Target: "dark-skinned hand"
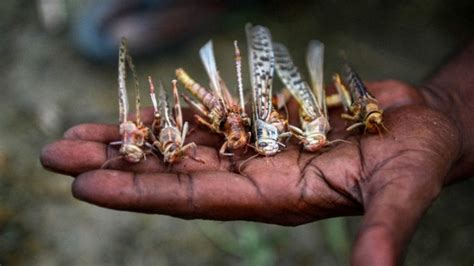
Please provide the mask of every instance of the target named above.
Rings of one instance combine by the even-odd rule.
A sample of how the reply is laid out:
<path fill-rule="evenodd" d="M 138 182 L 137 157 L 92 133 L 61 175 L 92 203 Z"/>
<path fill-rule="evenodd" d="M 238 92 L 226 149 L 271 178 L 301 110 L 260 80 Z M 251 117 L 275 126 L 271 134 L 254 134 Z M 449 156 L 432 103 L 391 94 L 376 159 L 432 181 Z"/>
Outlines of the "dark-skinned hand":
<path fill-rule="evenodd" d="M 219 156 L 219 149 L 223 142 L 221 137 L 195 125 L 190 112 L 185 111 L 185 117 L 195 129 L 187 138 L 187 142 L 195 141 L 198 145 L 197 155 L 205 164 L 187 159 L 169 167 L 153 156 L 138 164 L 132 164 L 120 159 L 111 161 L 108 169 L 100 169 L 104 162 L 118 156 L 117 149 L 109 146 L 110 142 L 120 140 L 118 125 L 86 124 L 75 126 L 66 132 L 63 139 L 46 146 L 42 151 L 41 162 L 47 169 L 75 177 L 71 190 L 76 198 L 103 207 L 121 210 L 169 215 L 186 219 L 247 220 L 286 225 L 298 225 L 330 217 L 363 214 L 362 224 L 353 248 L 352 263 L 359 265 L 393 265 L 399 262 L 420 218 L 440 192 L 451 167 L 460 154 L 459 134 L 454 125 L 446 116 L 428 107 L 421 93 L 409 85 L 396 81 L 383 81 L 366 84 L 384 110 L 384 124 L 389 131 L 381 135 L 364 133 L 363 130 L 350 133 L 345 131 L 345 122 L 340 119 L 340 110 L 330 110 L 330 121 L 333 128 L 329 136 L 329 140 L 344 139 L 352 143 L 338 142 L 318 154 L 305 152 L 293 139 L 285 150 L 273 157 L 259 157 L 251 160 L 242 167 L 242 175 L 237 171 L 241 162 L 253 154 L 251 150 L 242 156 L 228 157 Z M 291 124 L 297 124 L 297 106 L 292 102 L 289 107 Z M 150 121 L 151 115 L 149 111 L 144 111 L 144 119 Z"/>

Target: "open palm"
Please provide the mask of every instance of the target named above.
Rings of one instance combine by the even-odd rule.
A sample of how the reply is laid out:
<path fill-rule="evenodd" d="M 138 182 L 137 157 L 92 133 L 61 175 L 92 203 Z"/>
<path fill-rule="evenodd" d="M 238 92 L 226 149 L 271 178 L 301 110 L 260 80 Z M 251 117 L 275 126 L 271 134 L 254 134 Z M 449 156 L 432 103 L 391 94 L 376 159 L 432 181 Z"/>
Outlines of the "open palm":
<path fill-rule="evenodd" d="M 332 129 L 328 139 L 344 139 L 352 143 L 339 142 L 319 153 L 304 152 L 299 144 L 290 142 L 288 148 L 273 157 L 258 157 L 245 164 L 239 174 L 239 166 L 252 152 L 228 158 L 219 156 L 219 149 L 223 141 L 221 137 L 198 127 L 187 139 L 198 144 L 197 155 L 205 164 L 188 159 L 169 167 L 153 156 L 148 156 L 146 161 L 133 165 L 122 160 L 113 160 L 109 165 L 109 169 L 99 169 L 106 160 L 119 156 L 117 150 L 107 144 L 120 138 L 117 125 L 105 125 L 89 124 L 76 126 L 65 133 L 65 138 L 49 145 L 42 152 L 41 161 L 47 169 L 74 176 L 73 195 L 79 199 L 104 207 L 122 210 L 170 215 L 187 219 L 197 218 L 221 220 L 249 220 L 286 225 L 297 225 L 329 217 L 360 214 L 364 214 L 363 222 L 354 249 L 353 262 L 381 264 L 392 264 L 396 263 L 422 215 L 439 193 L 449 169 L 458 155 L 457 133 L 449 120 L 439 113 L 426 107 L 420 94 L 411 86 L 395 81 L 385 81 L 367 84 L 384 109 L 385 126 L 390 130 L 381 136 L 361 132 L 349 133 L 345 131 L 343 121 L 338 118 L 341 110 L 331 110 Z M 291 122 L 296 124 L 296 106 L 290 104 Z M 191 114 L 184 112 L 190 122 Z"/>

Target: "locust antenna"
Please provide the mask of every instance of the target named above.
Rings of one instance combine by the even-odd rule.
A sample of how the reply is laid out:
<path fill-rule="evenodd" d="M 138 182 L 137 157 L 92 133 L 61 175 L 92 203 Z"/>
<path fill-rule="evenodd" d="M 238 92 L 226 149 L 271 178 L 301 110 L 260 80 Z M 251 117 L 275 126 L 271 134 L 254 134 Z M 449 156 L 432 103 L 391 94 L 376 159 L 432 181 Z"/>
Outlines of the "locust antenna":
<path fill-rule="evenodd" d="M 255 158 L 259 156 L 258 152 L 257 154 L 254 155 L 250 157 L 245 160 L 239 165 L 239 170 L 238 168 L 239 173 L 245 176 L 242 172 L 242 167 Z"/>
<path fill-rule="evenodd" d="M 235 60 L 237 76 L 238 87 L 240 104 L 243 116 L 246 116 L 244 98 L 243 90 L 242 73 L 241 56 L 240 51 L 237 40 L 234 40 L 235 56 Z"/>

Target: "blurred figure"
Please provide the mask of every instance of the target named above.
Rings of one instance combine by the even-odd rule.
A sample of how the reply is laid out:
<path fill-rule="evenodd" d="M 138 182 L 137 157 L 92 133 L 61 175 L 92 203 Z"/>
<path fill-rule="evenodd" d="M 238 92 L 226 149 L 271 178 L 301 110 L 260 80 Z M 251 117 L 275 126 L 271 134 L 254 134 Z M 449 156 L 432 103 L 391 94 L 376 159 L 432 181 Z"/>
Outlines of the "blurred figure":
<path fill-rule="evenodd" d="M 136 0 L 132 1 L 116 0 L 109 0 L 105 1 L 92 1 L 74 18 L 72 28 L 72 37 L 75 44 L 81 53 L 90 58 L 99 61 L 111 61 L 116 59 L 117 46 L 121 37 L 128 37 L 131 53 L 137 56 L 143 56 L 158 52 L 181 44 L 192 37 L 208 30 L 210 25 L 218 20 L 229 11 L 242 6 L 249 1 L 240 1 L 238 5 L 233 2 L 207 0 L 199 1 L 180 0 L 176 1 L 164 0 Z"/>

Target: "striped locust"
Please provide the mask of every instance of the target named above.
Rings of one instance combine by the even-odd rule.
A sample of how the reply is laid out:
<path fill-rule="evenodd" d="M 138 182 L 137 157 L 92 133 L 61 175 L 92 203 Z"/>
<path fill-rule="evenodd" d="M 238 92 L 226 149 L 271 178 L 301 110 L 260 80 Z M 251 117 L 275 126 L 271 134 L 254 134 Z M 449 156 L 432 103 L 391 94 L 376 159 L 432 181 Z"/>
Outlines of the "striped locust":
<path fill-rule="evenodd" d="M 286 87 L 299 104 L 299 110 L 301 125 L 301 129 L 295 126 L 290 125 L 289 127 L 293 134 L 303 145 L 306 151 L 314 152 L 319 150 L 330 143 L 327 139 L 327 134 L 331 128 L 328 119 L 328 113 L 326 105 L 326 100 L 325 91 L 323 87 L 323 71 L 324 49 L 324 44 L 316 40 L 312 40 L 309 45 L 306 59 L 311 79 L 313 91 L 298 70 L 293 61 L 286 47 L 282 44 L 278 43 L 274 43 L 275 56 L 276 60 L 276 69 L 279 76 Z"/>
<path fill-rule="evenodd" d="M 247 23 L 246 30 L 248 48 L 249 64 L 251 80 L 252 94 L 253 122 L 256 142 L 255 143 L 255 149 L 258 154 L 269 156 L 273 155 L 279 152 L 285 145 L 281 142 L 283 138 L 289 137 L 291 133 L 287 131 L 288 121 L 273 107 L 272 100 L 272 84 L 275 61 L 271 35 L 268 29 L 262 26 L 253 26 Z"/>
<path fill-rule="evenodd" d="M 337 90 L 346 113 L 342 113 L 341 117 L 346 120 L 353 123 L 353 124 L 347 127 L 347 132 L 359 127 L 363 127 L 370 133 L 381 133 L 382 129 L 386 129 L 383 123 L 383 110 L 379 108 L 377 100 L 370 94 L 359 76 L 348 63 L 343 63 L 343 72 L 344 83 L 341 79 L 340 75 L 336 73 L 333 77 L 334 84 Z"/>
<path fill-rule="evenodd" d="M 208 41 L 200 50 L 200 56 L 209 78 L 210 84 L 211 92 L 196 82 L 181 68 L 176 70 L 176 75 L 179 81 L 183 83 L 185 87 L 199 102 L 194 101 L 185 95 L 182 95 L 185 100 L 201 114 L 195 116 L 197 121 L 211 129 L 211 131 L 225 135 L 225 141 L 220 150 L 221 155 L 233 156 L 233 152 L 227 152 L 227 150 L 235 150 L 243 148 L 247 146 L 250 139 L 250 119 L 245 112 L 241 68 L 241 60 L 240 51 L 235 40 L 234 42 L 239 98 L 239 103 L 232 97 L 227 87 L 221 77 L 217 69 L 213 48 L 212 41 Z M 207 120 L 202 117 L 207 117 Z"/>

